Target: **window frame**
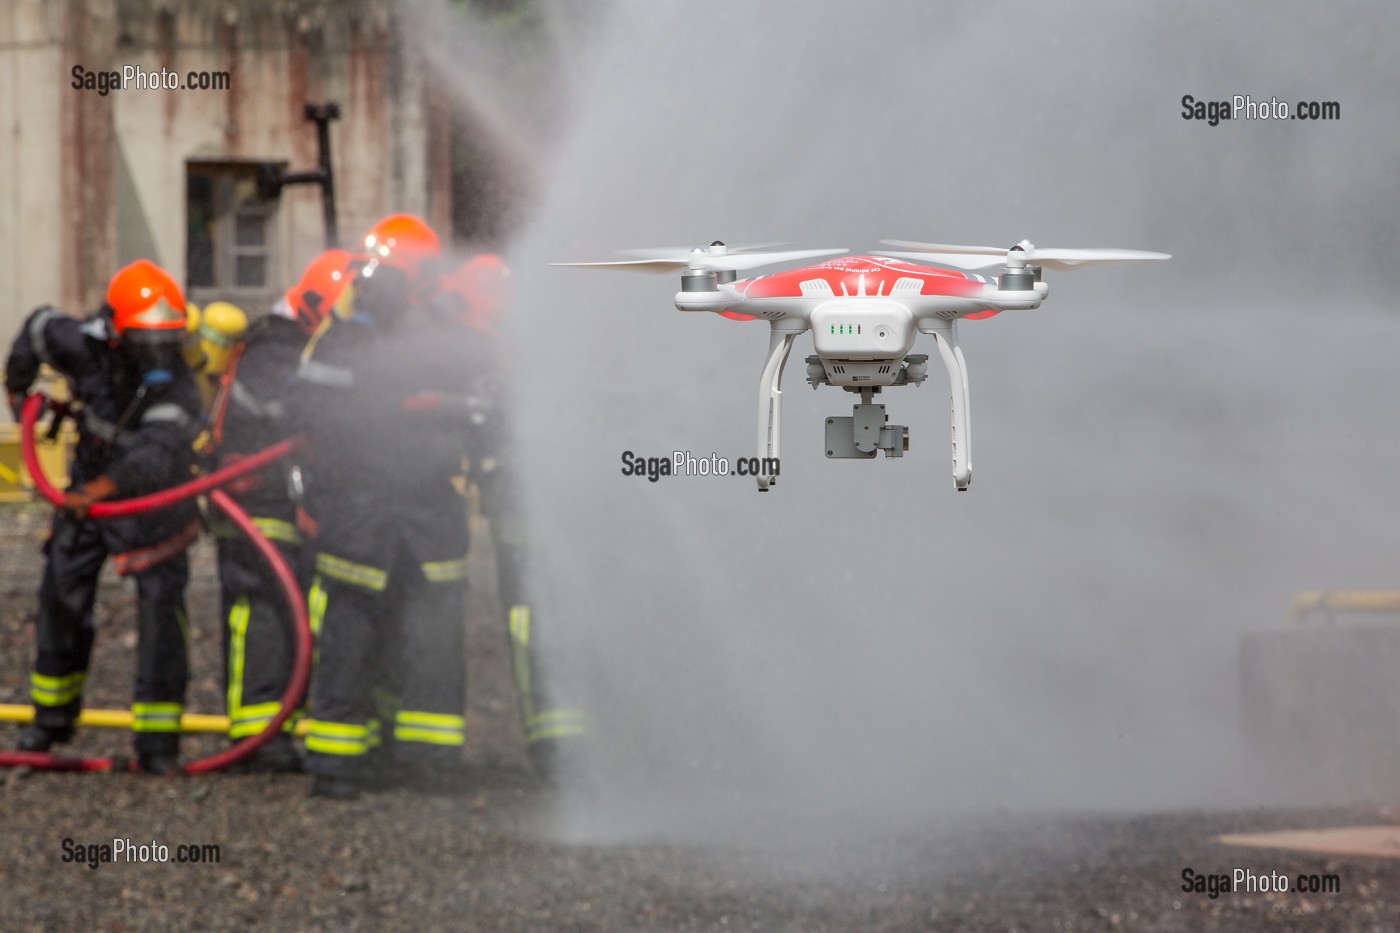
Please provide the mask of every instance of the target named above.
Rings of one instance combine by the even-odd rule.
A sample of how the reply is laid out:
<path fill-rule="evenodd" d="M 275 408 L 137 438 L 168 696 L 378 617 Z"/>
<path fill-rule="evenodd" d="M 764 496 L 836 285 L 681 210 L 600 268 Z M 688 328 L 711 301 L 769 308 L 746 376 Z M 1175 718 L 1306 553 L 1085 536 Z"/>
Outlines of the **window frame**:
<path fill-rule="evenodd" d="M 200 304 L 213 300 L 232 300 L 241 305 L 264 301 L 270 304 L 278 293 L 276 258 L 278 254 L 280 198 L 261 199 L 252 205 L 240 208 L 235 205 L 236 190 L 239 183 L 246 180 L 256 185 L 258 161 L 229 161 L 191 160 L 186 163 L 185 207 L 187 240 L 185 245 L 187 298 Z M 189 285 L 190 244 L 189 239 L 190 181 L 195 175 L 212 179 L 213 220 L 210 226 L 212 245 L 211 257 L 212 285 Z M 239 260 L 247 257 L 262 258 L 264 276 L 262 285 L 241 285 L 237 283 Z M 262 226 L 262 244 L 241 246 L 238 241 L 239 221 L 250 217 L 260 218 Z M 262 309 L 244 308 L 250 311 Z"/>

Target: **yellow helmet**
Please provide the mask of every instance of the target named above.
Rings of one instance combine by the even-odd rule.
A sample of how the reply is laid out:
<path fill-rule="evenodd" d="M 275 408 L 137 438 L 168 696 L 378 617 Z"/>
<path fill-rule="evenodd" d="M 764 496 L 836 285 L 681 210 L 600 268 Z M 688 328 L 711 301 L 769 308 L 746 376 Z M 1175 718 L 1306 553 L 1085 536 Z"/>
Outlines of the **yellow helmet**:
<path fill-rule="evenodd" d="M 224 374 L 234 350 L 247 328 L 247 316 L 243 310 L 229 302 L 217 301 L 206 305 L 200 317 L 199 334 L 199 344 L 205 358 L 205 372 L 216 376 Z"/>

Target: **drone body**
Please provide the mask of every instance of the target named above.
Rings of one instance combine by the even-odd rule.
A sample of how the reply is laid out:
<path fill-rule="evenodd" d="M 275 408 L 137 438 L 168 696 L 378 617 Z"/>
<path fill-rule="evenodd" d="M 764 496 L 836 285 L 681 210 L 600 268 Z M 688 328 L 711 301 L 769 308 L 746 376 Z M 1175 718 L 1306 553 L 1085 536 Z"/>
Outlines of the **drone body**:
<path fill-rule="evenodd" d="M 971 480 L 970 421 L 967 372 L 956 329 L 958 319 L 982 319 L 1004 311 L 1036 309 L 1049 293 L 1041 279 L 1041 267 L 1070 269 L 1089 264 L 1169 258 L 1166 254 L 1117 249 L 1039 250 L 1025 240 L 1010 250 L 885 241 L 917 252 L 840 257 L 802 268 L 738 281 L 736 271 L 766 264 L 836 254 L 846 250 L 809 250 L 765 253 L 730 250 L 717 241 L 707 249 L 634 251 L 639 259 L 600 263 L 560 263 L 564 265 L 658 271 L 685 269 L 675 303 L 679 310 L 714 312 L 735 320 L 766 320 L 770 326 L 769 346 L 758 397 L 758 455 L 761 462 L 776 462 L 780 447 L 782 374 L 795 337 L 810 329 L 816 353 L 807 359 L 807 381 L 814 387 L 830 384 L 861 395 L 850 416 L 826 418 L 826 456 L 836 458 L 900 457 L 908 448 L 908 427 L 889 424 L 883 406 L 872 402 L 875 394 L 888 387 L 922 383 L 927 376 L 927 355 L 910 353 L 918 333 L 932 335 L 949 378 L 952 430 L 952 466 L 956 489 L 967 490 Z M 985 276 L 969 270 L 1004 264 L 1000 276 Z M 963 268 L 938 268 L 907 261 L 913 257 Z M 774 475 L 756 477 L 760 492 L 777 483 Z"/>

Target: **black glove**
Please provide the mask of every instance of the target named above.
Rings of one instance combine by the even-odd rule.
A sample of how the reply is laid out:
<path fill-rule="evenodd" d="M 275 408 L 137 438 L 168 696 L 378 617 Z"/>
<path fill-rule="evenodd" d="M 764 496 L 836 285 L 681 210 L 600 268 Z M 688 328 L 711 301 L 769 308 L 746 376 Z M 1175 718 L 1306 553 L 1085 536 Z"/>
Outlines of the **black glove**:
<path fill-rule="evenodd" d="M 44 438 L 47 441 L 53 441 L 58 438 L 62 430 L 64 421 L 76 417 L 71 403 L 65 402 L 57 402 L 50 400 L 49 405 L 53 413 L 50 422 L 49 428 Z"/>

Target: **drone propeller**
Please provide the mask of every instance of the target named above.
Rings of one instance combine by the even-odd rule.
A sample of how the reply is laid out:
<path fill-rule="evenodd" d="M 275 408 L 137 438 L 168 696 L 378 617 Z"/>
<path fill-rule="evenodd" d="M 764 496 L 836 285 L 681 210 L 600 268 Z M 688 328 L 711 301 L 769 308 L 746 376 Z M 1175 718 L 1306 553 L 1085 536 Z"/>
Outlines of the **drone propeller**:
<path fill-rule="evenodd" d="M 624 271 L 631 271 L 651 273 L 671 273 L 686 266 L 684 262 L 678 263 L 671 260 L 659 260 L 637 259 L 631 260 L 580 262 L 554 262 L 549 265 L 559 267 L 613 269 Z"/>
<path fill-rule="evenodd" d="M 654 272 L 672 272 L 681 270 L 716 271 L 720 270 L 739 271 L 777 263 L 847 253 L 847 249 L 819 249 L 776 251 L 762 250 L 758 247 L 740 247 L 741 250 L 756 250 L 749 252 L 733 252 L 722 242 L 717 241 L 708 247 L 697 247 L 693 249 L 651 249 L 626 251 L 643 258 L 616 261 L 552 263 L 556 266 L 583 268 L 610 268 L 625 271 Z"/>
<path fill-rule="evenodd" d="M 627 249 L 618 251 L 623 255 L 641 259 L 667 259 L 677 256 L 688 256 L 692 247 L 665 247 L 661 248 Z M 785 241 L 756 244 L 728 245 L 718 242 L 711 244 L 710 252 L 717 246 L 723 247 L 728 254 L 741 253 L 749 253 L 761 250 L 769 250 L 786 245 Z M 724 253 L 715 253 L 716 256 Z"/>
<path fill-rule="evenodd" d="M 914 251 L 888 253 L 892 258 L 914 259 L 972 270 L 1004 265 L 1015 269 L 1030 264 L 1061 271 L 1067 271 L 1092 265 L 1122 262 L 1170 259 L 1170 254 L 1140 250 L 1113 248 L 1038 248 L 1025 239 L 1008 250 L 992 247 L 968 246 L 897 240 L 882 240 L 882 244 L 895 246 Z"/>

